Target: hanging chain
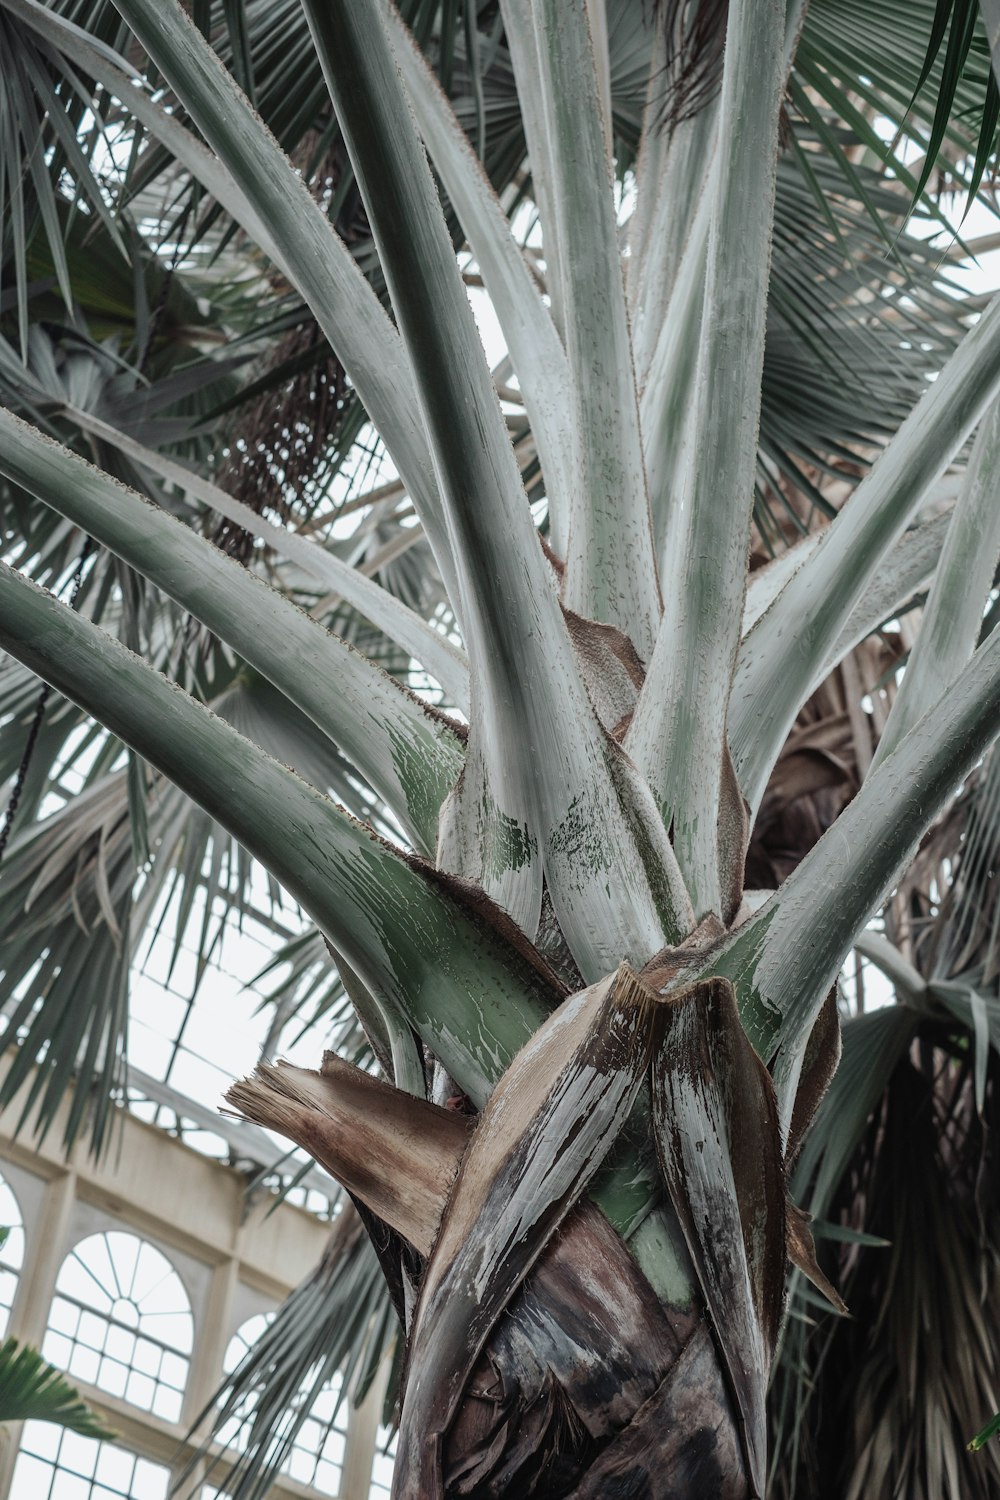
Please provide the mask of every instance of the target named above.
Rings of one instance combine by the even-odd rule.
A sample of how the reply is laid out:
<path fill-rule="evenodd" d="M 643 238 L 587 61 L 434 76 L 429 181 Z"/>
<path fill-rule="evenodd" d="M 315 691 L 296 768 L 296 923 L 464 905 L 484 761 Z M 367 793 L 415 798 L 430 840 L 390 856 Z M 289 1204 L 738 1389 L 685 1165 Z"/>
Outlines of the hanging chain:
<path fill-rule="evenodd" d="M 43 722 L 47 704 L 52 692 L 51 684 L 44 683 L 41 688 L 21 759 L 0 829 L 0 861 L 4 855 L 14 820 L 23 792 L 32 757 Z M 85 564 L 94 547 L 93 539 L 87 536 L 77 562 L 68 603 L 71 608 L 75 608 L 82 583 Z"/>

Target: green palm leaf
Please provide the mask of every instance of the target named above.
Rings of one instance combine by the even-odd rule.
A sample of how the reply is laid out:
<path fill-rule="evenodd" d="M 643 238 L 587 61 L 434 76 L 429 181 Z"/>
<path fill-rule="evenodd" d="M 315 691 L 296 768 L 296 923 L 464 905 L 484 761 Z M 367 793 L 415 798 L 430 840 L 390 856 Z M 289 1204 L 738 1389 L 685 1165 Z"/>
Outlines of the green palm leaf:
<path fill-rule="evenodd" d="M 10 1338 L 0 1345 L 0 1422 L 41 1421 L 51 1422 L 86 1437 L 108 1440 L 115 1436 L 84 1402 L 74 1387 L 36 1351 Z"/>

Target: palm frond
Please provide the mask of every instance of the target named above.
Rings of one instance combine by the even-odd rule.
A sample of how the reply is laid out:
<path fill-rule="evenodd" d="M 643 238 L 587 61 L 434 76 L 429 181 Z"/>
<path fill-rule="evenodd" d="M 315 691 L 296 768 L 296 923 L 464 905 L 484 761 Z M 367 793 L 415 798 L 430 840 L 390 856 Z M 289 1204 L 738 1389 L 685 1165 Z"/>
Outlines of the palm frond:
<path fill-rule="evenodd" d="M 74 1387 L 34 1349 L 21 1345 L 14 1339 L 7 1339 L 0 1348 L 0 1422 L 41 1421 L 51 1422 L 86 1437 L 109 1440 L 115 1436 L 84 1402 Z"/>
<path fill-rule="evenodd" d="M 830 1242 L 835 1274 L 853 1317 L 834 1321 L 800 1303 L 786 1334 L 786 1363 L 779 1378 L 779 1401 L 800 1403 L 781 1438 L 772 1485 L 774 1494 L 810 1498 L 827 1492 L 818 1479 L 851 1499 L 894 1490 L 919 1499 L 991 1496 L 998 1482 L 1000 1462 L 993 1447 L 972 1455 L 964 1448 L 992 1405 L 1000 1354 L 989 1309 L 997 1289 L 997 1265 L 995 1248 L 995 1057 L 992 1064 L 983 1120 L 976 1113 L 968 1058 L 928 1028 L 915 1052 L 901 1056 L 845 1169 L 828 1210 L 835 1223 L 882 1241 L 881 1245 Z"/>

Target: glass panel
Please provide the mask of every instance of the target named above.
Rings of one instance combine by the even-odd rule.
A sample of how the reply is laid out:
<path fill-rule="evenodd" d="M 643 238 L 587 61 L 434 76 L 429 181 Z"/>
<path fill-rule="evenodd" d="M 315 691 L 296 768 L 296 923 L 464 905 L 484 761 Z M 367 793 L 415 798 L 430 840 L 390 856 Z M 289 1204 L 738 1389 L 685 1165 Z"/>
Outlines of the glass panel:
<path fill-rule="evenodd" d="M 372 1470 L 369 1500 L 382 1500 L 390 1495 L 397 1444 L 397 1435 L 391 1428 L 380 1426 L 377 1433 L 375 1454 Z"/>
<path fill-rule="evenodd" d="M 338 1402 L 340 1387 L 339 1377 L 335 1377 L 315 1396 L 308 1415 L 296 1435 L 280 1471 L 324 1497 L 338 1495 L 348 1421 L 348 1401 Z M 265 1331 L 274 1316 L 270 1313 L 255 1315 L 244 1323 L 230 1341 L 224 1361 L 225 1373 L 231 1374 Z M 237 1453 L 246 1449 L 249 1430 L 248 1424 L 256 1398 L 250 1396 L 220 1432 L 220 1440 Z M 302 1401 L 309 1398 L 311 1387 L 302 1392 Z"/>
<path fill-rule="evenodd" d="M 25 1426 L 10 1489 L 10 1500 L 167 1500 L 170 1470 L 118 1447 L 63 1431 L 49 1423 L 27 1422 Z"/>
<path fill-rule="evenodd" d="M 178 1274 L 161 1250 L 135 1235 L 111 1230 L 88 1236 L 73 1248 L 60 1271 L 43 1350 L 45 1357 L 80 1381 L 96 1386 L 170 1422 L 179 1422 L 193 1339 L 193 1322 L 188 1297 Z"/>

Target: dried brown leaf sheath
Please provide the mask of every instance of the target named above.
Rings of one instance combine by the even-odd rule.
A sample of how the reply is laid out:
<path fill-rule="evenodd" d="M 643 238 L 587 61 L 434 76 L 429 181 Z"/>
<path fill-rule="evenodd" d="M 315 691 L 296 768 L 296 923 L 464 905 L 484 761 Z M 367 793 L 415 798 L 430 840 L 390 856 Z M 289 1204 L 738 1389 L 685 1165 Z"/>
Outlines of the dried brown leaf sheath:
<path fill-rule="evenodd" d="M 676 1001 L 660 1002 L 630 970 L 625 969 L 567 1001 L 515 1060 L 470 1135 L 464 1118 L 394 1090 L 330 1057 L 322 1074 L 269 1064 L 230 1091 L 229 1103 L 260 1123 L 280 1129 L 314 1153 L 353 1192 L 430 1260 L 412 1329 L 396 1488 L 397 1496 L 467 1495 L 489 1500 L 509 1496 L 602 1495 L 624 1481 L 647 1484 L 642 1493 L 705 1492 L 737 1500 L 748 1492 L 733 1399 L 743 1390 L 697 1317 L 664 1309 L 607 1220 L 579 1194 L 629 1112 L 663 1023 L 678 1042 L 692 992 Z M 758 1286 L 759 1259 L 751 1246 L 744 1251 L 752 1308 L 771 1306 L 766 1273 Z M 759 1209 L 744 1193 L 736 1200 L 751 1222 Z M 736 1149 L 734 1173 L 741 1183 L 749 1168 Z M 773 1330 L 771 1324 L 759 1362 L 766 1369 Z M 709 1073 L 719 1065 L 719 1048 L 708 1047 Z M 696 1022 L 716 1030 L 703 1004 Z M 679 1046 L 677 1056 L 686 1070 L 690 1051 Z"/>
<path fill-rule="evenodd" d="M 582 617 L 563 606 L 563 614 L 593 708 L 605 730 L 620 742 L 631 719 L 645 676 L 645 669 L 630 639 L 619 628 Z"/>
<path fill-rule="evenodd" d="M 830 992 L 815 1021 L 806 1049 L 797 1086 L 785 1156 L 787 1170 L 791 1169 L 803 1139 L 827 1090 L 839 1064 L 841 1052 L 841 1031 L 836 986 Z"/>
<path fill-rule="evenodd" d="M 748 1476 L 753 1494 L 762 1496 L 766 1472 L 765 1392 L 783 1301 L 785 1270 L 785 1183 L 777 1113 L 771 1078 L 742 1030 L 733 990 L 727 980 L 710 979 L 665 999 L 665 1035 L 651 1067 L 654 1124 L 661 1169 L 685 1234 L 741 1420 Z"/>
<path fill-rule="evenodd" d="M 572 1493 L 571 1500 L 603 1500 L 620 1495 L 647 1497 L 652 1500 L 668 1500 L 675 1496 L 703 1496 L 708 1500 L 746 1500 L 747 1485 L 742 1454 L 714 1343 L 705 1324 L 696 1326 L 680 1356 L 670 1366 L 662 1382 L 613 1442 L 607 1445 L 589 1467 L 581 1484 Z"/>
<path fill-rule="evenodd" d="M 430 1253 L 444 1206 L 469 1135 L 468 1119 L 392 1087 L 327 1053 L 321 1074 L 284 1064 L 259 1064 L 253 1076 L 231 1086 L 225 1098 L 235 1111 L 258 1124 L 279 1131 L 311 1153 L 346 1188 L 408 1240 L 423 1256 Z"/>
<path fill-rule="evenodd" d="M 841 1296 L 823 1272 L 817 1261 L 813 1237 L 810 1227 L 810 1216 L 790 1200 L 786 1203 L 786 1238 L 788 1259 L 802 1272 L 839 1313 L 847 1314 L 848 1309 Z"/>
<path fill-rule="evenodd" d="M 566 1000 L 516 1057 L 486 1105 L 459 1172 L 425 1276 L 409 1350 L 409 1375 L 402 1413 L 394 1491 L 397 1500 L 419 1500 L 442 1492 L 444 1438 L 458 1410 L 471 1369 L 498 1319 L 610 1147 L 628 1114 L 648 1061 L 652 994 L 626 965 L 612 976 Z"/>
<path fill-rule="evenodd" d="M 689 1421 L 671 1419 L 668 1408 L 676 1393 L 669 1377 L 676 1364 L 691 1365 L 688 1344 L 701 1326 L 697 1314 L 667 1314 L 621 1239 L 593 1205 L 583 1198 L 567 1218 L 495 1326 L 465 1386 L 461 1405 L 444 1443 L 444 1494 L 486 1500 L 550 1500 L 573 1492 L 598 1457 L 607 1451 L 627 1451 L 652 1401 L 658 1411 L 658 1451 L 653 1470 L 697 1476 L 690 1493 L 724 1494 L 718 1481 L 728 1437 L 737 1456 L 736 1475 L 743 1476 L 735 1419 L 715 1350 L 707 1336 L 699 1367 L 703 1398 Z M 662 1494 L 658 1478 L 648 1495 Z M 733 1496 L 746 1497 L 745 1480 Z"/>
<path fill-rule="evenodd" d="M 697 1350 L 687 1347 L 696 1324 L 690 1315 L 667 1314 L 618 1235 L 597 1209 L 584 1198 L 576 1204 L 491 1333 L 466 1382 L 461 1405 L 444 1444 L 444 1486 L 447 1494 L 547 1496 L 566 1492 L 597 1452 L 620 1436 L 627 1453 L 635 1441 L 640 1414 L 655 1410 L 661 1427 L 666 1402 L 682 1396 Z M 469 1135 L 464 1118 L 395 1092 L 333 1058 L 324 1062 L 328 1077 L 284 1065 L 263 1067 L 229 1092 L 230 1103 L 255 1121 L 288 1134 L 319 1158 L 424 1254 L 428 1254 Z M 728 1398 L 710 1342 L 696 1354 L 703 1398 L 693 1425 L 674 1423 L 668 1439 L 661 1430 L 656 1464 L 676 1474 L 697 1467 L 711 1491 L 717 1474 L 728 1473 L 719 1435 L 736 1433 Z M 555 1471 L 552 1449 L 560 1431 L 573 1433 Z M 676 1392 L 669 1373 L 684 1351 Z"/>

